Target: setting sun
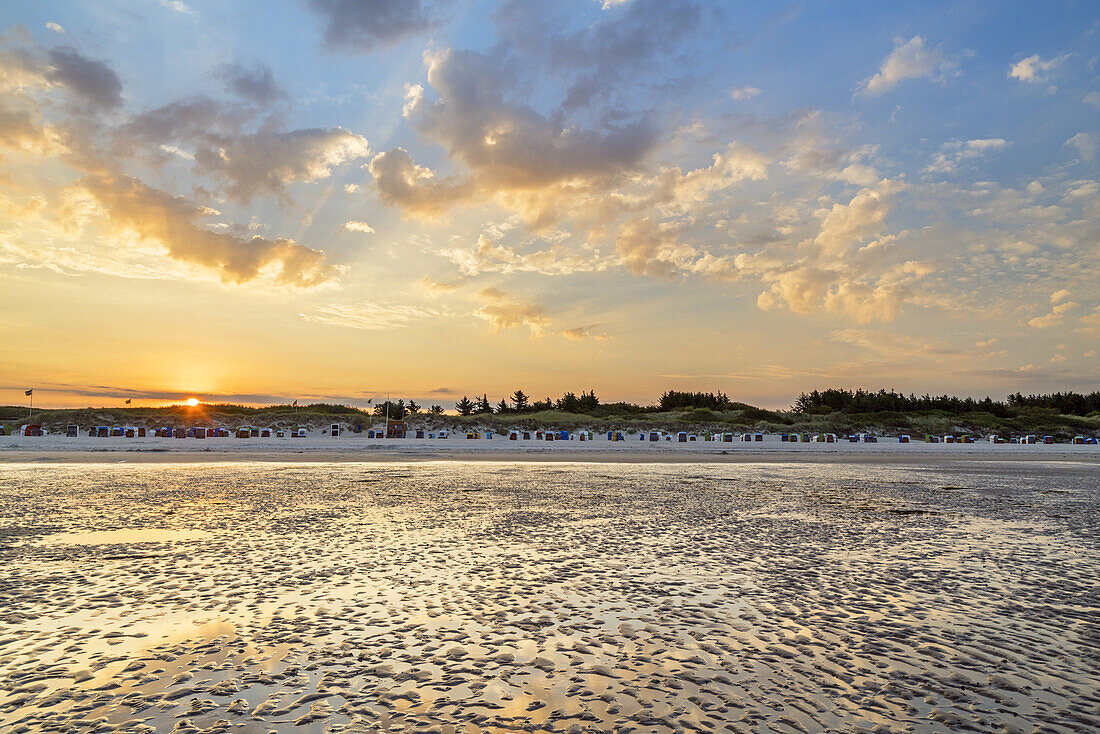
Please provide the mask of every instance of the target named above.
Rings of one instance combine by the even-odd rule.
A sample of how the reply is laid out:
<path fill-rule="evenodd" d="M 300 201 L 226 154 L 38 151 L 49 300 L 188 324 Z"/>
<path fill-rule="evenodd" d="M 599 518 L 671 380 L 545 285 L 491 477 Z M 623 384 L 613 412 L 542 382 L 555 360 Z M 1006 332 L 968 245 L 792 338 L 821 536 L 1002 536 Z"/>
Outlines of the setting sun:
<path fill-rule="evenodd" d="M 185 401 L 187 406 L 193 407 L 197 406 L 199 402 L 198 399 L 194 398 L 190 398 Z"/>

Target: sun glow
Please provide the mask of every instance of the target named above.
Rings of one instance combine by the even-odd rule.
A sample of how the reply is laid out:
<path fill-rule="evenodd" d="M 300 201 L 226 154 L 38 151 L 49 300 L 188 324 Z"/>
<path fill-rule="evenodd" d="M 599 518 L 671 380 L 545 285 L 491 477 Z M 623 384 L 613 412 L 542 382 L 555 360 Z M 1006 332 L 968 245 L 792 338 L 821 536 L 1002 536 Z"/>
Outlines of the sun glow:
<path fill-rule="evenodd" d="M 185 401 L 187 406 L 192 407 L 194 407 L 198 405 L 199 401 L 195 398 L 190 398 Z"/>

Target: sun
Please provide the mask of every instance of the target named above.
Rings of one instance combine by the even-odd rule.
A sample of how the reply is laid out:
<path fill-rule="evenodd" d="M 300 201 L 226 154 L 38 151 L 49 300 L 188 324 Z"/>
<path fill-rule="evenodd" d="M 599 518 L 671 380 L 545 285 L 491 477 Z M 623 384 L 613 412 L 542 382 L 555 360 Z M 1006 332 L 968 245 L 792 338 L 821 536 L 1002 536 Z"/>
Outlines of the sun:
<path fill-rule="evenodd" d="M 193 407 L 197 406 L 199 402 L 198 399 L 194 398 L 190 398 L 185 401 L 186 403 L 189 407 Z"/>

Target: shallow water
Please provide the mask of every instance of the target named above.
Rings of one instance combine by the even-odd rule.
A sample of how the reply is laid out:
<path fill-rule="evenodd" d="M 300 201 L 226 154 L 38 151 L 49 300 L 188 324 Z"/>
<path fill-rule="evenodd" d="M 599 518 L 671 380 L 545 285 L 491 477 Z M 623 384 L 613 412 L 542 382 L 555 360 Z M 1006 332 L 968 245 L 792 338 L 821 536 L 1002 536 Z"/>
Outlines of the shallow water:
<path fill-rule="evenodd" d="M 667 465 L 489 463 L 116 465 L 0 465 L 0 730 L 395 731 L 775 731 L 866 730 L 1087 731 L 1100 729 L 1100 547 L 1100 490 L 1094 464 L 1003 462 L 899 466 L 817 464 Z"/>

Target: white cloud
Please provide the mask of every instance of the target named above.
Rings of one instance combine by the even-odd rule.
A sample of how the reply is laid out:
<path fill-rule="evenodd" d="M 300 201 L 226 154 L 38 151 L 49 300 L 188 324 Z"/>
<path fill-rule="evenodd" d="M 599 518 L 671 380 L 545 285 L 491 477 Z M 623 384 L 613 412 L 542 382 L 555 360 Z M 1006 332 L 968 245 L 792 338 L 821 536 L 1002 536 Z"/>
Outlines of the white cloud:
<path fill-rule="evenodd" d="M 1042 60 L 1038 54 L 1034 54 L 1012 65 L 1008 74 L 1009 77 L 1027 83 L 1034 83 L 1042 81 L 1045 77 L 1044 72 L 1050 71 L 1057 67 L 1066 59 L 1068 55 L 1063 55 L 1046 61 Z"/>
<path fill-rule="evenodd" d="M 1100 108 L 1100 91 L 1093 91 L 1086 94 L 1082 97 L 1082 102 L 1089 105 Z"/>
<path fill-rule="evenodd" d="M 882 94 L 906 79 L 923 78 L 930 78 L 938 73 L 942 74 L 950 65 L 940 48 L 926 48 L 923 39 L 918 35 L 903 43 L 901 39 L 895 39 L 896 47 L 883 62 L 878 72 L 860 84 L 864 94 L 873 96 Z"/>
<path fill-rule="evenodd" d="M 357 193 L 361 191 L 361 188 L 358 184 L 353 183 L 344 185 L 344 191 L 349 194 L 353 194 Z"/>
<path fill-rule="evenodd" d="M 1048 328 L 1062 322 L 1068 312 L 1077 308 L 1081 305 L 1075 302 L 1066 300 L 1070 295 L 1068 290 L 1063 289 L 1052 294 L 1050 300 L 1053 305 L 1050 313 L 1045 315 L 1033 318 L 1028 321 L 1028 325 L 1033 328 L 1040 329 Z"/>
<path fill-rule="evenodd" d="M 352 220 L 345 223 L 345 229 L 352 232 L 356 232 L 368 234 L 374 233 L 375 229 L 365 222 Z"/>
<path fill-rule="evenodd" d="M 423 100 L 424 94 L 424 89 L 422 85 L 418 84 L 405 84 L 405 99 L 402 111 L 402 116 L 407 119 L 415 112 Z"/>
<path fill-rule="evenodd" d="M 546 275 L 562 275 L 603 270 L 607 268 L 608 262 L 589 255 L 563 252 L 553 248 L 524 253 L 503 245 L 495 245 L 486 235 L 479 235 L 476 247 L 471 249 L 461 248 L 444 249 L 438 253 L 451 260 L 465 276 L 474 276 L 487 272 L 499 273 L 534 272 Z"/>
<path fill-rule="evenodd" d="M 176 156 L 186 160 L 194 160 L 194 155 L 176 146 L 172 145 L 163 144 L 158 147 L 159 149 L 165 152 Z"/>
<path fill-rule="evenodd" d="M 979 158 L 991 152 L 1004 149 L 1009 144 L 1002 138 L 989 138 L 964 141 L 950 141 L 942 145 L 940 151 L 936 153 L 931 163 L 925 167 L 925 172 L 938 173 L 949 173 L 955 171 L 962 162 Z"/>
<path fill-rule="evenodd" d="M 889 196 L 891 189 L 888 183 L 877 189 L 866 188 L 857 193 L 848 204 L 837 203 L 825 213 L 819 234 L 814 238 L 813 243 L 819 249 L 821 256 L 827 259 L 840 258 L 849 253 L 854 245 L 865 241 L 879 231 L 882 223 L 890 209 Z"/>
<path fill-rule="evenodd" d="M 65 34 L 66 30 L 62 26 L 55 22 L 46 22 L 46 28 L 57 33 L 61 34 Z"/>
<path fill-rule="evenodd" d="M 1081 157 L 1085 160 L 1091 162 L 1096 156 L 1098 147 L 1097 142 L 1094 136 L 1087 133 L 1078 133 L 1066 141 L 1064 145 L 1070 145 L 1076 148 Z"/>
<path fill-rule="evenodd" d="M 758 88 L 751 86 L 744 86 L 732 89 L 730 92 L 732 99 L 739 101 L 751 99 L 760 94 L 761 90 Z"/>

